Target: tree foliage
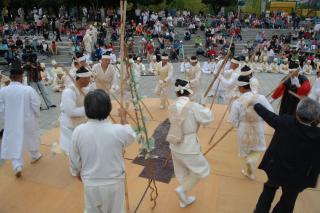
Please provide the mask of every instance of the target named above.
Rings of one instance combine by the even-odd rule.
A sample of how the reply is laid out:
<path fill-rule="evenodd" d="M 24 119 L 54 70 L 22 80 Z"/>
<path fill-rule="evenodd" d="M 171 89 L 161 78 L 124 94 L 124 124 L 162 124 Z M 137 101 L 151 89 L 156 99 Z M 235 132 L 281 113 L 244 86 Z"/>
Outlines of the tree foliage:
<path fill-rule="evenodd" d="M 203 3 L 211 6 L 212 9 L 215 14 L 216 14 L 220 11 L 222 7 L 226 7 L 235 5 L 237 4 L 237 0 L 202 0 Z"/>

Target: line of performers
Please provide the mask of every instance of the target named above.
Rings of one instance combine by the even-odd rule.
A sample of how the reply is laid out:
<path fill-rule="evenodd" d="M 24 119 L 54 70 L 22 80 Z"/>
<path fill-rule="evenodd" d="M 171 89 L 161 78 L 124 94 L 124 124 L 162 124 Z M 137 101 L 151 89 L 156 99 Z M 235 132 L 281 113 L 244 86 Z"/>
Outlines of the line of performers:
<path fill-rule="evenodd" d="M 118 65 L 110 64 L 111 57 L 105 54 L 100 62 L 91 68 L 86 62 L 85 56 L 78 57 L 73 63 L 73 67 L 67 76 L 69 83 L 62 93 L 61 104 L 60 129 L 60 145 L 62 149 L 70 158 L 72 171 L 72 175 L 81 177 L 85 185 L 85 207 L 87 211 L 104 208 L 108 212 L 124 212 L 124 169 L 122 152 L 118 150 L 132 143 L 135 137 L 133 129 L 127 125 L 122 128 L 105 118 L 110 116 L 111 107 L 96 107 L 101 103 L 106 103 L 102 106 L 112 105 L 108 94 L 116 95 L 122 85 L 125 93 L 130 94 L 130 78 L 138 79 L 140 75 L 133 70 L 123 75 L 121 80 Z M 168 55 L 163 54 L 160 62 L 156 65 L 157 83 L 156 91 L 160 98 L 160 109 L 168 108 L 170 121 L 175 121 L 177 117 L 183 118 L 182 122 L 172 122 L 170 134 L 179 139 L 178 142 L 170 143 L 175 174 L 180 184 L 175 190 L 178 196 L 181 209 L 195 202 L 195 196 L 189 196 L 188 192 L 202 179 L 210 175 L 210 167 L 208 162 L 201 152 L 197 134 L 198 126 L 212 123 L 214 118 L 211 110 L 205 107 L 206 100 L 200 97 L 200 83 L 201 69 L 195 56 L 191 57 L 191 66 L 186 72 L 185 80 L 179 79 L 173 82 L 173 67 L 168 59 Z M 239 67 L 239 58 L 233 58 L 230 62 L 230 69 L 220 73 L 217 79 L 218 88 L 220 82 L 226 85 L 225 97 L 230 105 L 229 120 L 238 131 L 237 139 L 239 150 L 239 155 L 244 163 L 241 172 L 246 178 L 255 179 L 254 170 L 260 157 L 266 149 L 264 129 L 264 120 L 278 131 L 270 120 L 281 123 L 266 97 L 258 93 L 257 82 L 253 75 L 253 71 L 249 66 Z M 39 133 L 31 123 L 35 124 L 39 115 L 40 100 L 36 96 L 34 91 L 22 85 L 22 69 L 12 69 L 11 74 L 12 83 L 0 90 L 0 108 L 5 114 L 5 129 L 1 149 L 1 158 L 12 160 L 13 168 L 18 178 L 21 174 L 23 163 L 23 150 L 29 150 L 34 163 L 42 157 L 38 150 L 40 140 Z M 313 128 L 320 123 L 319 114 L 311 112 L 320 108 L 318 103 L 310 98 L 300 101 L 300 97 L 308 96 L 311 90 L 311 86 L 309 80 L 299 72 L 299 65 L 292 61 L 289 66 L 289 75 L 279 86 L 272 95 L 273 100 L 282 96 L 279 115 L 296 116 L 308 128 Z M 272 156 L 274 146 L 269 148 L 260 166 L 268 175 L 273 174 L 270 168 L 275 164 L 277 170 L 282 171 L 281 159 L 286 157 L 286 153 L 280 153 L 283 158 Z M 303 163 L 308 169 L 308 176 L 302 178 L 310 180 L 307 184 L 295 191 L 296 196 L 305 188 L 314 186 L 314 181 L 319 175 L 319 165 L 314 165 L 312 160 Z M 21 120 L 13 113 L 22 111 L 29 110 L 29 125 L 22 125 Z M 288 194 L 284 193 L 278 208 L 292 209 L 292 199 L 289 204 L 285 202 Z M 171 86 L 173 86 L 177 99 L 174 104 L 169 106 L 168 101 Z M 22 103 L 29 95 L 34 102 L 31 109 L 25 109 Z M 18 88 L 21 93 L 19 100 L 10 98 L 15 95 Z M 299 104 L 306 107 L 299 107 L 306 113 L 300 116 L 297 110 Z M 106 131 L 98 131 L 101 125 L 102 129 L 108 127 L 108 133 L 113 137 L 108 137 Z M 106 202 L 112 200 L 113 192 L 117 192 L 117 201 Z M 318 141 L 317 137 L 308 138 L 310 144 Z M 108 144 L 115 146 L 109 149 L 99 149 L 100 146 L 108 146 Z M 263 198 L 260 197 L 258 209 L 262 209 Z M 133 60 L 129 58 L 128 69 L 132 68 Z M 313 160 L 317 158 L 313 151 L 309 153 Z M 279 140 L 280 136 L 276 133 L 272 140 Z M 312 145 L 299 148 L 312 150 Z M 105 159 L 113 163 L 106 164 L 100 159 Z M 9 105 L 15 106 L 15 111 L 10 111 Z M 314 129 L 315 136 L 319 135 L 319 129 Z M 312 92 L 319 93 L 319 87 L 315 88 Z M 301 178 L 297 174 L 297 182 L 301 182 Z M 105 138 L 109 138 L 108 143 L 103 143 Z M 125 106 L 129 107 L 129 97 Z M 265 209 L 270 209 L 270 205 L 266 205 Z M 269 199 L 273 200 L 274 192 Z M 119 115 L 123 117 L 123 110 Z M 283 170 L 289 169 L 284 166 Z M 273 186 L 274 191 L 278 188 Z M 96 150 L 105 150 L 101 152 Z"/>

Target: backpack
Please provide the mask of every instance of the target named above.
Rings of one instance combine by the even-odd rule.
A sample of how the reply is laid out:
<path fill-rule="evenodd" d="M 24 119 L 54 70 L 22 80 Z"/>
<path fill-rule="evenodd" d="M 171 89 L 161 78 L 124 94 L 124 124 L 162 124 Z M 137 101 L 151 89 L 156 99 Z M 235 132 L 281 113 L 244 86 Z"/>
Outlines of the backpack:
<path fill-rule="evenodd" d="M 169 114 L 170 126 L 166 140 L 170 143 L 177 145 L 183 142 L 184 137 L 183 126 L 184 121 L 187 113 L 191 108 L 193 104 L 192 102 L 188 102 L 183 108 L 181 112 L 179 113 L 178 113 L 176 105 L 171 105 L 169 108 Z"/>

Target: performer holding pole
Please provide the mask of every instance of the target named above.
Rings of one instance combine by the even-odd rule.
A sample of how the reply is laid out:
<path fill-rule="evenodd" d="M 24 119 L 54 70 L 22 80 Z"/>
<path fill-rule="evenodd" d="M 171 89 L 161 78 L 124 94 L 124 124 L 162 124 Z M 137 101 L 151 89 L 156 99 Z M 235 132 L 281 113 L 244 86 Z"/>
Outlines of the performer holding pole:
<path fill-rule="evenodd" d="M 280 108 L 279 115 L 287 114 L 292 115 L 294 115 L 299 99 L 293 95 L 288 92 L 291 91 L 295 93 L 300 96 L 307 96 L 309 93 L 311 89 L 310 83 L 308 79 L 308 78 L 301 74 L 300 75 L 299 64 L 295 63 L 296 62 L 291 62 L 289 68 L 289 75 L 290 77 L 279 85 L 275 91 L 272 96 L 273 99 L 276 99 L 282 96 L 282 98 Z"/>
<path fill-rule="evenodd" d="M 238 128 L 238 136 L 239 154 L 244 160 L 244 164 L 245 166 L 242 172 L 243 175 L 251 179 L 254 179 L 254 169 L 257 162 L 261 154 L 266 148 L 264 132 L 264 123 L 261 117 L 260 118 L 254 110 L 253 110 L 252 106 L 248 106 L 251 100 L 255 100 L 265 106 L 268 110 L 273 111 L 273 109 L 271 105 L 266 98 L 262 95 L 255 94 L 251 89 L 250 80 L 250 75 L 244 76 L 239 76 L 237 83 L 238 89 L 240 93 L 240 97 L 233 102 L 230 113 L 230 117 L 232 125 L 236 128 Z"/>

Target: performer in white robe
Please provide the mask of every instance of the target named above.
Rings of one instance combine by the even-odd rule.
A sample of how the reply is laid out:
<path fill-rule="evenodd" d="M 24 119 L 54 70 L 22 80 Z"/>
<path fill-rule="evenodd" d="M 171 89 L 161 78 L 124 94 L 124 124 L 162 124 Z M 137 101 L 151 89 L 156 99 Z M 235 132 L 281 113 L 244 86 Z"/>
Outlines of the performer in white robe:
<path fill-rule="evenodd" d="M 156 71 L 157 61 L 156 55 L 152 55 L 150 65 L 149 63 L 149 67 L 148 70 L 149 74 L 153 74 L 154 75 Z"/>
<path fill-rule="evenodd" d="M 180 71 L 181 73 L 185 73 L 187 69 L 189 69 L 191 66 L 190 62 L 188 57 L 185 57 L 184 62 L 183 61 L 180 65 Z"/>
<path fill-rule="evenodd" d="M 269 68 L 269 72 L 274 73 L 279 73 L 278 59 L 276 58 L 275 57 L 273 61 L 270 65 Z"/>
<path fill-rule="evenodd" d="M 211 111 L 197 103 L 191 102 L 188 96 L 193 93 L 187 81 L 177 79 L 175 85 L 175 90 L 178 97 L 177 102 L 169 107 L 169 118 L 172 123 L 170 125 L 180 125 L 172 122 L 177 118 L 183 118 L 182 127 L 182 140 L 175 144 L 170 142 L 170 147 L 171 151 L 175 175 L 177 178 L 180 185 L 176 189 L 180 202 L 180 207 L 183 208 L 195 201 L 195 196 L 187 196 L 187 192 L 191 190 L 201 179 L 207 177 L 210 173 L 210 168 L 207 161 L 201 152 L 200 145 L 198 141 L 197 132 L 198 127 L 200 124 L 207 125 L 213 122 L 213 116 Z"/>
<path fill-rule="evenodd" d="M 119 89 L 118 74 L 117 69 L 114 65 L 110 64 L 111 56 L 107 55 L 103 55 L 100 63 L 94 65 L 92 69 L 95 74 L 95 80 L 96 88 L 104 90 L 106 93 L 110 93 L 110 92 L 114 93 Z"/>
<path fill-rule="evenodd" d="M 0 159 L 6 159 L 11 160 L 13 169 L 17 178 L 21 177 L 22 170 L 24 164 L 23 155 L 25 151 L 29 151 L 31 158 L 31 164 L 36 162 L 42 157 L 39 151 L 40 139 L 40 132 L 38 124 L 38 120 L 40 115 L 40 105 L 41 103 L 40 98 L 33 88 L 22 84 L 23 78 L 23 72 L 21 69 L 21 65 L 15 69 L 13 64 L 10 73 L 11 83 L 0 90 L 0 108 L 1 120 L 4 120 L 4 130 L 1 148 Z"/>
<path fill-rule="evenodd" d="M 309 75 L 311 75 L 313 70 L 313 68 L 311 64 L 311 62 L 309 59 L 307 62 L 303 67 L 303 73 Z"/>
<path fill-rule="evenodd" d="M 141 60 L 142 62 L 141 57 L 138 57 L 135 64 L 136 70 L 139 74 L 141 77 L 141 75 L 145 75 L 146 74 L 146 70 L 145 65 L 141 62 Z"/>
<path fill-rule="evenodd" d="M 92 44 L 92 39 L 90 35 L 91 34 L 86 33 L 83 39 L 84 45 L 84 46 L 86 53 L 91 55 L 91 54 L 93 50 L 92 47 L 93 49 Z"/>
<path fill-rule="evenodd" d="M 125 171 L 123 154 L 124 148 L 135 142 L 135 133 L 124 117 L 122 112 L 121 115 L 122 125 L 110 123 L 107 119 L 111 111 L 112 107 L 109 96 L 102 90 L 97 90 L 88 94 L 85 99 L 85 110 L 86 114 L 89 119 L 86 123 L 79 125 L 74 131 L 72 137 L 72 147 L 70 153 L 70 158 L 72 175 L 76 174 L 82 181 L 84 185 L 84 200 L 85 212 L 125 213 Z"/>
<path fill-rule="evenodd" d="M 288 58 L 285 58 L 283 62 L 285 63 L 281 64 L 280 64 L 279 68 L 279 72 L 283 74 L 288 74 L 289 72 Z"/>
<path fill-rule="evenodd" d="M 226 103 L 229 104 L 229 103 L 231 104 L 233 100 L 235 100 L 238 96 L 239 94 L 236 83 L 239 76 L 240 70 L 239 65 L 240 61 L 239 58 L 233 58 L 231 61 L 230 69 L 232 73 L 230 78 L 228 79 L 227 79 L 223 76 L 218 77 L 218 81 L 220 78 L 221 83 L 224 85 L 225 89 L 225 95 Z"/>
<path fill-rule="evenodd" d="M 213 63 L 212 63 L 210 58 L 208 58 L 208 60 L 204 62 L 202 68 L 202 72 L 206 74 L 212 74 L 214 70 L 214 66 Z"/>
<path fill-rule="evenodd" d="M 264 122 L 262 118 L 255 112 L 253 108 L 250 104 L 253 101 L 257 102 L 265 106 L 268 110 L 273 112 L 273 108 L 266 98 L 262 95 L 255 94 L 251 91 L 250 86 L 250 80 L 249 76 L 239 76 L 237 83 L 241 95 L 238 99 L 234 101 L 231 108 L 230 115 L 231 122 L 235 128 L 238 128 L 238 136 L 239 154 L 244 160 L 244 164 L 245 166 L 242 172 L 243 175 L 251 179 L 255 179 L 254 173 L 254 169 L 257 162 L 262 152 L 266 150 L 265 138 L 264 131 Z"/>
<path fill-rule="evenodd" d="M 200 102 L 200 91 L 200 87 L 201 71 L 200 64 L 198 61 L 196 56 L 192 56 L 190 62 L 191 62 L 191 66 L 190 68 L 186 70 L 186 81 L 187 79 L 190 83 L 191 90 L 193 91 L 193 95 L 190 97 L 192 101 L 199 102 Z"/>
<path fill-rule="evenodd" d="M 53 91 L 58 92 L 62 92 L 64 90 L 65 86 L 64 81 L 65 77 L 63 72 L 62 70 L 58 70 L 55 72 L 55 76 L 52 87 L 53 89 Z"/>
<path fill-rule="evenodd" d="M 60 108 L 61 109 L 60 122 L 60 148 L 64 151 L 66 155 L 70 155 L 69 154 L 71 147 L 71 139 L 72 133 L 75 127 L 82 123 L 86 122 L 86 118 L 84 108 L 84 97 L 87 92 L 86 89 L 90 82 L 91 72 L 90 72 L 82 66 L 76 73 L 76 80 L 73 85 L 65 89 L 62 93 Z"/>
<path fill-rule="evenodd" d="M 319 102 L 320 104 L 320 70 L 318 70 L 316 74 L 316 78 L 312 86 L 311 93 L 310 91 L 309 97 Z"/>
<path fill-rule="evenodd" d="M 259 92 L 260 86 L 259 82 L 257 78 L 253 76 L 253 70 L 248 66 L 246 65 L 241 69 L 240 76 L 248 76 L 250 79 L 250 86 L 251 90 L 253 93 L 254 94 L 258 94 Z"/>
<path fill-rule="evenodd" d="M 168 62 L 169 58 L 167 54 L 163 53 L 161 57 L 161 61 L 158 65 L 156 70 L 156 74 L 158 77 L 158 82 L 156 87 L 155 90 L 156 95 L 160 96 L 160 109 L 164 109 L 167 108 L 168 104 L 168 100 L 169 90 L 172 84 L 173 69 L 173 65 L 172 64 Z"/>

